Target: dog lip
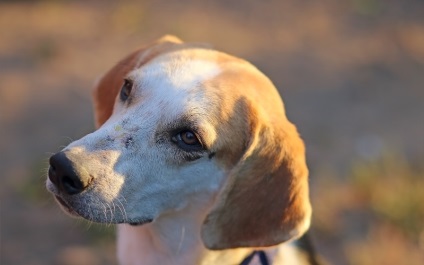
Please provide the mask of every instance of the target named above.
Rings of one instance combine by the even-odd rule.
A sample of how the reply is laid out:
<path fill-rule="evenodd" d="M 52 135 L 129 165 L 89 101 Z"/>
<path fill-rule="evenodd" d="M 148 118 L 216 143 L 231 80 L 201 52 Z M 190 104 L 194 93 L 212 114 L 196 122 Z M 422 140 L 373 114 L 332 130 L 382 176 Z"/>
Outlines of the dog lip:
<path fill-rule="evenodd" d="M 142 225 L 148 223 L 150 223 L 154 220 L 152 219 L 145 219 L 140 221 L 134 222 L 130 222 L 128 223 L 132 226 L 137 226 Z"/>
<path fill-rule="evenodd" d="M 72 215 L 79 216 L 79 214 L 70 207 L 67 202 L 60 197 L 61 196 L 54 195 L 55 198 L 58 202 L 68 213 Z"/>

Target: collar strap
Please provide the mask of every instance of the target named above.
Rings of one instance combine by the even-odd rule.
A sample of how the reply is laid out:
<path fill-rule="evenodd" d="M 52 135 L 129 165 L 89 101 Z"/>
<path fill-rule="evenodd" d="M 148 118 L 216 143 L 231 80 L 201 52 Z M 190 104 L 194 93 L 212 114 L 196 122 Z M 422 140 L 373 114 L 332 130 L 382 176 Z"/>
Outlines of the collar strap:
<path fill-rule="evenodd" d="M 258 251 L 254 251 L 241 262 L 240 265 L 270 265 L 268 257 L 266 252 L 262 250 L 256 250 Z"/>

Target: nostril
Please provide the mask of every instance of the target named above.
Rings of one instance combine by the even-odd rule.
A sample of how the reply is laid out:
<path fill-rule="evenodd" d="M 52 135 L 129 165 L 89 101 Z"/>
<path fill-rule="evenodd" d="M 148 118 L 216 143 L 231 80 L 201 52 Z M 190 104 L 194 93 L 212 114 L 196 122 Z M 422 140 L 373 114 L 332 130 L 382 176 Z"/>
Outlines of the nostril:
<path fill-rule="evenodd" d="M 62 177 L 62 185 L 67 194 L 71 195 L 79 193 L 84 189 L 83 183 L 78 179 L 74 177 L 68 176 L 67 177 L 66 175 Z"/>

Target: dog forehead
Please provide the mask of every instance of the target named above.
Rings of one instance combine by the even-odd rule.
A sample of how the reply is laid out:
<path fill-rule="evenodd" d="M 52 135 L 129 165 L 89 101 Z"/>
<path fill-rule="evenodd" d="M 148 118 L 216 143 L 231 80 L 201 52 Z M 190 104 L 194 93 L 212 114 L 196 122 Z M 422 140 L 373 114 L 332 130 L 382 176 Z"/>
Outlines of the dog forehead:
<path fill-rule="evenodd" d="M 204 50 L 192 50 L 188 51 L 182 51 L 166 54 L 159 56 L 147 64 L 131 72 L 129 76 L 134 80 L 137 87 L 135 92 L 137 100 L 141 103 L 140 107 L 143 109 L 149 109 L 157 113 L 161 118 L 169 122 L 183 116 L 203 116 L 217 107 L 214 100 L 211 99 L 210 94 L 214 94 L 213 89 L 208 86 L 207 81 L 218 77 L 222 71 L 222 67 L 217 63 L 214 53 Z"/>
<path fill-rule="evenodd" d="M 222 69 L 212 54 L 206 51 L 192 51 L 188 54 L 183 51 L 173 53 L 165 54 L 159 57 L 132 73 L 135 77 L 143 86 L 152 88 L 159 94 L 163 93 L 182 92 L 193 92 L 205 89 L 202 85 L 206 80 L 209 80 L 217 76 L 221 73 Z M 203 56 L 205 52 L 209 56 Z M 167 90 L 163 92 L 161 89 Z"/>
<path fill-rule="evenodd" d="M 130 77 L 135 80 L 144 95 L 144 99 L 148 98 L 154 102 L 178 107 L 182 107 L 186 110 L 196 108 L 214 112 L 229 113 L 234 110 L 234 105 L 241 97 L 251 98 L 255 105 L 268 105 L 279 99 L 271 82 L 259 71 L 255 67 L 243 60 L 218 51 L 199 48 L 190 48 L 163 54 L 158 56 L 148 63 L 130 73 Z M 265 95 L 261 92 L 269 92 L 270 96 Z M 264 96 L 268 99 L 263 100 Z"/>

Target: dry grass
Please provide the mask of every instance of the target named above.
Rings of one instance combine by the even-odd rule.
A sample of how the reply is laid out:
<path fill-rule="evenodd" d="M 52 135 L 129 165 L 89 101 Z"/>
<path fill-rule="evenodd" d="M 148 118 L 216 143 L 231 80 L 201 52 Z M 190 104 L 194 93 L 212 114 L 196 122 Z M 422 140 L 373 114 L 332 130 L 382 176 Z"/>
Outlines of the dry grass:
<path fill-rule="evenodd" d="M 318 182 L 314 200 L 316 204 L 315 210 L 316 228 L 326 236 L 335 238 L 343 244 L 342 250 L 345 254 L 350 264 L 361 264 L 365 265 L 378 264 L 421 264 L 424 259 L 424 168 L 420 167 L 414 167 L 404 156 L 391 154 L 382 156 L 376 160 L 370 161 L 364 160 L 354 164 L 349 174 L 342 180 L 329 174 L 323 174 Z"/>

